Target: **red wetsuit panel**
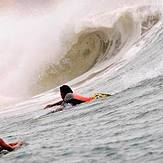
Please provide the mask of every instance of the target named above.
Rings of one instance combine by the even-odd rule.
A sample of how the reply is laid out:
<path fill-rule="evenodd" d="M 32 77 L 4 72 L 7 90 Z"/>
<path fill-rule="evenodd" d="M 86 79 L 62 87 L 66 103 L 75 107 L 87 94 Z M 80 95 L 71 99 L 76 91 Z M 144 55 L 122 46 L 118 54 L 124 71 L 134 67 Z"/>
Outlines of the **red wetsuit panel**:
<path fill-rule="evenodd" d="M 81 96 L 73 93 L 69 93 L 65 96 L 64 101 L 65 103 L 69 103 L 74 106 L 75 105 L 80 104 L 84 102 L 88 102 L 92 100 L 92 98 L 91 97 L 87 97 Z"/>
<path fill-rule="evenodd" d="M 88 102 L 92 100 L 92 98 L 91 97 L 87 97 L 75 94 L 73 94 L 73 98 L 79 100 L 86 102 Z"/>

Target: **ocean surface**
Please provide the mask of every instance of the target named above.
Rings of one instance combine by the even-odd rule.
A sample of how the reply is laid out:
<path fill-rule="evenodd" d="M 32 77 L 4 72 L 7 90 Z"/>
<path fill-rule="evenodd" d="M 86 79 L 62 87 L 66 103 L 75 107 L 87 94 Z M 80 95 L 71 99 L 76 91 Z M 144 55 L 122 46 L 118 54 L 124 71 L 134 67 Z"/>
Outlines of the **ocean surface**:
<path fill-rule="evenodd" d="M 163 2 L 160 0 L 85 0 L 78 1 L 72 0 L 52 0 L 22 1 L 17 0 L 13 1 L 4 1 L 0 2 L 0 102 L 0 137 L 9 142 L 19 139 L 27 143 L 20 148 L 10 153 L 3 151 L 0 155 L 0 163 L 78 163 L 163 163 L 163 157 L 163 47 L 163 33 L 162 8 Z M 98 92 L 108 93 L 112 94 L 112 96 L 79 105 L 74 107 L 66 106 L 62 112 L 51 113 L 56 107 L 46 110 L 42 109 L 48 104 L 60 100 L 59 86 L 65 83 L 70 85 L 75 92 L 83 95 L 90 96 Z"/>

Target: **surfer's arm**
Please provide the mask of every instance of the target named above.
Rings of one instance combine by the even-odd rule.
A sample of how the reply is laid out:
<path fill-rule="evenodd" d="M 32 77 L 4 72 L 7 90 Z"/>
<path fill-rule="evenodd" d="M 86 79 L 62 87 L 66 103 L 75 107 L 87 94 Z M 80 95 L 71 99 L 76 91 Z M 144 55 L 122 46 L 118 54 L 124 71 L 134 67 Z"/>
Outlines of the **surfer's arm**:
<path fill-rule="evenodd" d="M 23 143 L 22 141 L 16 141 L 18 142 L 8 144 L 3 141 L 3 139 L 0 139 L 0 145 L 2 148 L 3 149 L 10 151 L 12 151 L 17 148 L 21 146 Z"/>
<path fill-rule="evenodd" d="M 47 105 L 44 109 L 51 108 L 49 107 L 57 106 L 62 104 L 63 100 L 60 101 L 56 103 Z"/>

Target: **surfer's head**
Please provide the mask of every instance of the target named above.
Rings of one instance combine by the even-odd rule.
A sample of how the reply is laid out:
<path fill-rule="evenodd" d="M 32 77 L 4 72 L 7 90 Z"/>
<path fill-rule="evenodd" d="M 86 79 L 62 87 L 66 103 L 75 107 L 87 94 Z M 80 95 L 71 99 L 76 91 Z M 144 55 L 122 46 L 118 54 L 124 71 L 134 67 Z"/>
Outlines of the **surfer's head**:
<path fill-rule="evenodd" d="M 62 85 L 60 88 L 60 93 L 63 100 L 64 98 L 65 97 L 67 93 L 73 93 L 72 89 L 67 85 Z"/>

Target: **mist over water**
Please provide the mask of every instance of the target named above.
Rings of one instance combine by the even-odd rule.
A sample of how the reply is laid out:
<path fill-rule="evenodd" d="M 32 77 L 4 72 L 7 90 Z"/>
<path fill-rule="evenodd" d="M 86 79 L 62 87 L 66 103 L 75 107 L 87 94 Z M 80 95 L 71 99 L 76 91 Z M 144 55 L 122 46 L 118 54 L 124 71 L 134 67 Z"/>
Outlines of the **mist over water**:
<path fill-rule="evenodd" d="M 73 0 L 68 1 L 39 1 L 35 2 L 31 1 L 17 1 L 5 3 L 0 14 L 0 21 L 1 25 L 0 30 L 0 46 L 1 56 L 0 73 L 1 79 L 0 90 L 1 102 L 8 102 L 12 99 L 23 99 L 50 89 L 68 81 L 78 76 L 87 71 L 97 62 L 97 58 L 102 55 L 112 55 L 111 53 L 117 54 L 121 48 L 127 44 L 131 44 L 139 37 L 140 27 L 136 27 L 141 23 L 140 20 L 136 20 L 132 14 L 132 10 L 126 9 L 135 6 L 154 4 L 155 6 L 159 2 L 145 1 L 118 1 L 118 4 L 116 1 L 111 4 L 107 1 L 86 1 L 77 2 Z M 115 50 L 111 46 L 112 50 L 109 54 L 105 54 L 110 42 L 108 41 L 109 37 L 118 41 L 117 46 L 121 45 Z M 121 32 L 127 32 L 126 29 L 136 33 L 130 38 L 121 38 Z M 79 67 L 77 60 L 83 61 Z M 131 39 L 125 41 L 120 39 Z M 127 34 L 122 37 L 129 37 Z M 125 20 L 115 20 L 120 18 Z M 86 59 L 89 63 L 84 63 Z M 110 35 L 113 30 L 114 34 Z M 90 56 L 89 60 L 86 56 Z M 120 11 L 114 11 L 115 9 Z"/>

